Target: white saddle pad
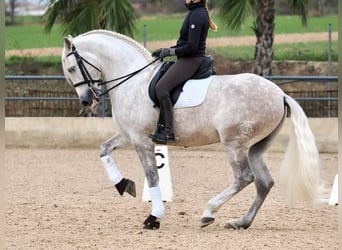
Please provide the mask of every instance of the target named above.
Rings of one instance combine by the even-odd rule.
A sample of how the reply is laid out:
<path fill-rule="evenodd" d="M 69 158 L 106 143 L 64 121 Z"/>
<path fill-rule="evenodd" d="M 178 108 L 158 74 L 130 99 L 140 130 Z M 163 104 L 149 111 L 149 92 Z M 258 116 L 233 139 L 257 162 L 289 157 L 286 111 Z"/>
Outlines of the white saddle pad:
<path fill-rule="evenodd" d="M 174 106 L 174 108 L 179 108 L 192 107 L 197 106 L 203 103 L 206 97 L 207 91 L 213 77 L 211 76 L 208 78 L 197 80 L 192 79 L 187 81 L 184 86 L 182 91 L 177 101 Z"/>

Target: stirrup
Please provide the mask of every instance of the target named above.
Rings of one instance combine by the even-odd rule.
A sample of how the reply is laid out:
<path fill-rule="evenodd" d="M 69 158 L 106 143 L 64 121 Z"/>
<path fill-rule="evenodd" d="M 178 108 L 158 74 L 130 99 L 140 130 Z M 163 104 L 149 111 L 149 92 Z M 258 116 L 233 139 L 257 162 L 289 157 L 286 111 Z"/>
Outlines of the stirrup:
<path fill-rule="evenodd" d="M 149 137 L 150 139 L 151 137 L 152 141 L 158 144 L 162 144 L 173 143 L 175 142 L 175 137 L 173 132 L 171 131 L 173 130 L 167 131 L 164 129 L 166 128 L 160 128 L 156 130 L 155 134 L 150 134 Z"/>
<path fill-rule="evenodd" d="M 165 137 L 158 137 L 158 135 L 150 135 L 151 140 L 157 144 L 161 144 L 166 145 L 164 144 L 174 143 L 175 141 L 175 139 L 174 135 L 168 135 Z"/>

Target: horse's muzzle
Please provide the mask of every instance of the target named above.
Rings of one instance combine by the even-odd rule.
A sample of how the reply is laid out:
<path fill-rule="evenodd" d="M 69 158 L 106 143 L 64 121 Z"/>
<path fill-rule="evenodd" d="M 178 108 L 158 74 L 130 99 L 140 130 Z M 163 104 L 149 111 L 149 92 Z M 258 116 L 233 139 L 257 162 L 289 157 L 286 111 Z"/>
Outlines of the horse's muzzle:
<path fill-rule="evenodd" d="M 79 96 L 79 99 L 82 105 L 85 106 L 90 106 L 92 105 L 94 96 L 93 95 L 89 88 L 86 92 Z"/>

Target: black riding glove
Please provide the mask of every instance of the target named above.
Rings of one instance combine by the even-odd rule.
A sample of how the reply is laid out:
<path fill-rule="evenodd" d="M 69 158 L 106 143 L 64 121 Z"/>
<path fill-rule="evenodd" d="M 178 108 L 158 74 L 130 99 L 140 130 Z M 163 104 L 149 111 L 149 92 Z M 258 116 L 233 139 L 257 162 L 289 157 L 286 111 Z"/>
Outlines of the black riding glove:
<path fill-rule="evenodd" d="M 174 56 L 175 54 L 175 49 L 173 48 L 161 48 L 159 49 L 158 49 L 152 53 L 153 58 L 154 57 L 158 57 L 162 59 L 163 58 L 169 56 Z"/>

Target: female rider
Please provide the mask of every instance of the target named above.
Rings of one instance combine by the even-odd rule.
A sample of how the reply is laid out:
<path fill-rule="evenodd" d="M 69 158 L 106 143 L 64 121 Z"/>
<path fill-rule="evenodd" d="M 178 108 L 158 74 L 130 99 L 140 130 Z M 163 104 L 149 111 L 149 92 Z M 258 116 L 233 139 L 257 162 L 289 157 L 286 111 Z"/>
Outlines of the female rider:
<path fill-rule="evenodd" d="M 154 134 L 149 136 L 153 142 L 163 144 L 175 142 L 175 138 L 173 130 L 173 114 L 172 103 L 169 94 L 170 91 L 177 86 L 190 78 L 196 71 L 205 58 L 206 40 L 209 27 L 214 31 L 218 30 L 216 24 L 210 19 L 207 4 L 207 0 L 186 0 L 185 4 L 189 11 L 184 20 L 180 30 L 180 35 L 175 46 L 168 48 L 162 48 L 157 50 L 152 53 L 152 56 L 162 58 L 169 56 L 177 56 L 177 60 L 162 77 L 158 82 L 155 88 L 156 95 L 159 103 L 160 111 L 159 120 Z"/>

